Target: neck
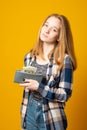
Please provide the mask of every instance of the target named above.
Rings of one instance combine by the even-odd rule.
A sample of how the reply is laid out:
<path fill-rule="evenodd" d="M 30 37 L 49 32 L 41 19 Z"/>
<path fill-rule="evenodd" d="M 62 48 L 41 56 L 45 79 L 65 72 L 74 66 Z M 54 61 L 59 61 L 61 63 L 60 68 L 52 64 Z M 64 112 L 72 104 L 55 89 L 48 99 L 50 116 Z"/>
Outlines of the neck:
<path fill-rule="evenodd" d="M 47 43 L 43 43 L 43 50 L 44 56 L 47 60 L 48 59 L 48 55 L 50 52 L 50 51 L 54 49 L 54 44 Z"/>

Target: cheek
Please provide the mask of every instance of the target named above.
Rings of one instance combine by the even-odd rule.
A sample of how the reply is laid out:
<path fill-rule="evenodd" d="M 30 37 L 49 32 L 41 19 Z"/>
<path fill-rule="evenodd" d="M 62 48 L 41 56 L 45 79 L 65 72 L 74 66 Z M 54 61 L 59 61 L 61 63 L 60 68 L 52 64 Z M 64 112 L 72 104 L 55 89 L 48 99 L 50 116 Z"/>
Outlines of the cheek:
<path fill-rule="evenodd" d="M 40 32 L 44 32 L 45 28 L 44 30 L 44 27 L 42 27 Z"/>
<path fill-rule="evenodd" d="M 39 36 L 41 40 L 42 34 L 42 30 L 41 30 Z"/>
<path fill-rule="evenodd" d="M 43 27 L 40 31 L 40 37 L 43 33 L 44 31 Z"/>
<path fill-rule="evenodd" d="M 58 34 L 52 34 L 51 33 L 50 38 L 56 41 L 58 38 Z"/>

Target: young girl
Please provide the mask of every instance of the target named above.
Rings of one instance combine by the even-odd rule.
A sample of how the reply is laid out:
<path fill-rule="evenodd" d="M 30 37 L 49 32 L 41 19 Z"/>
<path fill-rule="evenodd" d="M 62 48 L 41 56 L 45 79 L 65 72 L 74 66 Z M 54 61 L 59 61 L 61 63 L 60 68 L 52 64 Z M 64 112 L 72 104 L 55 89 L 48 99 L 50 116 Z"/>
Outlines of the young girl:
<path fill-rule="evenodd" d="M 42 26 L 39 32 L 38 38 L 36 44 L 32 50 L 27 54 L 26 55 L 24 59 L 25 66 L 29 66 L 29 65 L 33 66 L 37 68 L 37 72 L 35 73 L 41 73 L 39 74 L 45 75 L 46 79 L 44 82 L 39 83 L 38 81 L 31 79 L 25 79 L 24 83 L 19 85 L 24 86 L 24 90 L 21 113 L 22 117 L 22 129 L 29 130 L 66 130 L 67 126 L 67 119 L 64 110 L 65 104 L 67 100 L 68 100 L 72 93 L 72 86 L 73 72 L 76 68 L 76 60 L 74 51 L 73 40 L 71 31 L 69 23 L 66 17 L 62 15 L 55 14 L 51 14 L 53 15 L 48 16 L 42 25 Z"/>

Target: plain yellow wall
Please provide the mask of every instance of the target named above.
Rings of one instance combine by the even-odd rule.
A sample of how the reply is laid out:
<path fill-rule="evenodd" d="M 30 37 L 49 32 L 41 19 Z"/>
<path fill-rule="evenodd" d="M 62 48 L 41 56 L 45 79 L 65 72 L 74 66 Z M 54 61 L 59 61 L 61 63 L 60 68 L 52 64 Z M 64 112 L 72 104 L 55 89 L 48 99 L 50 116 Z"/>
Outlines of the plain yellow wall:
<path fill-rule="evenodd" d="M 24 64 L 23 63 L 23 59 L 25 54 L 31 49 L 34 44 L 36 40 L 38 31 L 40 26 L 42 22 L 49 14 L 53 13 L 57 13 L 65 15 L 69 20 L 71 25 L 75 46 L 75 50 L 77 58 L 78 64 L 78 69 L 75 71 L 74 76 L 73 93 L 71 99 L 67 102 L 65 111 L 66 111 L 67 116 L 68 120 L 68 129 L 66 130 L 86 130 L 87 128 L 87 102 L 86 98 L 87 94 L 87 62 L 86 63 L 87 55 L 87 22 L 87 4 L 86 0 L 30 0 L 1 0 L 0 3 L 0 130 L 21 130 L 20 125 L 20 108 L 22 97 L 23 88 L 13 82 L 14 76 L 15 71 L 22 68 Z"/>

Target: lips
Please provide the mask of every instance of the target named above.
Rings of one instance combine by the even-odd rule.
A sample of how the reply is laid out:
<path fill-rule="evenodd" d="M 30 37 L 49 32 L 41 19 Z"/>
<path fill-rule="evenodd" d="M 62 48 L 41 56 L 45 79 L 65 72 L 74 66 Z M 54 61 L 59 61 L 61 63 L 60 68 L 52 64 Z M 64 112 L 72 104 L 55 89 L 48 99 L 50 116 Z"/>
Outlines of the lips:
<path fill-rule="evenodd" d="M 43 34 L 41 35 L 47 38 L 48 36 L 45 34 Z"/>

